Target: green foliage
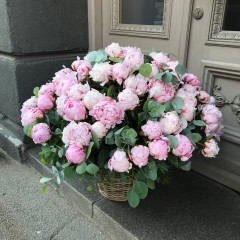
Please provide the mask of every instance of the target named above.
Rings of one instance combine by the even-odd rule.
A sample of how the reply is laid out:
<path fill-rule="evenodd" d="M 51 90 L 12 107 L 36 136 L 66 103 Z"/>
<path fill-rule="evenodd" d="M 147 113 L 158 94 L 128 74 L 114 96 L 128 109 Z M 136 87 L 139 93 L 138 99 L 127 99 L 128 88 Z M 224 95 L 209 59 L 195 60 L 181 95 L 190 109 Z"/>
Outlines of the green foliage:
<path fill-rule="evenodd" d="M 129 205 L 133 208 L 135 208 L 139 205 L 140 201 L 140 199 L 136 192 L 132 189 L 128 191 L 127 197 Z"/>
<path fill-rule="evenodd" d="M 179 113 L 179 111 L 180 113 L 183 106 L 184 106 L 184 102 L 182 98 L 180 97 L 175 97 L 171 102 L 172 106 L 174 107 L 175 111 Z"/>
<path fill-rule="evenodd" d="M 181 169 L 184 171 L 190 171 L 191 169 L 192 162 L 190 161 L 189 161 L 184 164 L 182 164 Z"/>
<path fill-rule="evenodd" d="M 92 63 L 105 62 L 107 59 L 107 55 L 104 49 L 100 49 L 97 51 L 93 51 L 88 53 L 87 56 L 87 60 Z"/>
<path fill-rule="evenodd" d="M 94 143 L 95 142 L 91 141 L 88 147 L 87 154 L 86 155 L 86 159 L 88 159 L 91 153 Z"/>
<path fill-rule="evenodd" d="M 202 127 L 202 126 L 206 126 L 206 123 L 204 121 L 200 120 L 194 120 L 193 123 L 194 125 Z"/>
<path fill-rule="evenodd" d="M 83 162 L 77 166 L 76 171 L 78 174 L 82 174 L 86 172 L 87 165 L 86 162 Z"/>
<path fill-rule="evenodd" d="M 24 126 L 23 130 L 25 135 L 29 137 L 33 136 L 32 135 L 31 130 L 32 132 L 32 127 L 33 129 L 34 125 L 36 125 L 36 122 L 33 122 L 32 124 Z"/>
<path fill-rule="evenodd" d="M 119 63 L 122 62 L 122 59 L 114 57 L 109 57 L 109 60 L 115 63 Z"/>
<path fill-rule="evenodd" d="M 145 199 L 148 193 L 148 185 L 147 187 L 146 183 L 139 181 L 134 181 L 134 183 L 132 189 L 136 192 L 140 199 Z"/>
<path fill-rule="evenodd" d="M 167 138 L 169 139 L 170 143 L 170 148 L 176 148 L 177 147 L 179 143 L 177 138 L 176 137 L 172 135 L 168 135 Z"/>
<path fill-rule="evenodd" d="M 183 66 L 184 65 L 178 64 L 175 69 L 175 70 L 178 74 L 183 75 L 186 73 L 187 73 L 187 69 Z"/>
<path fill-rule="evenodd" d="M 139 71 L 140 74 L 145 77 L 149 77 L 152 72 L 152 68 L 150 64 L 146 63 L 145 63 L 141 65 Z"/>
<path fill-rule="evenodd" d="M 98 166 L 92 163 L 88 165 L 87 164 L 86 171 L 90 174 L 94 174 L 98 172 L 99 168 Z"/>
<path fill-rule="evenodd" d="M 172 77 L 173 77 L 172 73 L 168 71 L 164 72 L 164 74 L 162 76 L 162 81 L 166 83 L 170 83 L 172 81 Z"/>
<path fill-rule="evenodd" d="M 38 97 L 38 93 L 40 89 L 39 87 L 35 87 L 33 90 L 33 94 L 37 97 Z"/>

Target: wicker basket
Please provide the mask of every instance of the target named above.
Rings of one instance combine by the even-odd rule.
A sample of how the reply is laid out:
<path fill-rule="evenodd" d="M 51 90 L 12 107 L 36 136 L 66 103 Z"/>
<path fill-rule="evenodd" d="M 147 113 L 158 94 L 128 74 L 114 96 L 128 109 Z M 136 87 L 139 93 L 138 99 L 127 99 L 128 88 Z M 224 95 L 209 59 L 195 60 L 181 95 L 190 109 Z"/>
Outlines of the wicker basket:
<path fill-rule="evenodd" d="M 117 201 L 127 201 L 127 194 L 128 192 L 131 188 L 133 184 L 133 180 L 132 178 L 128 178 L 125 182 L 123 181 L 118 177 L 114 178 L 113 182 L 110 183 L 107 177 L 105 177 L 103 181 L 104 182 L 98 183 L 98 185 L 99 191 L 102 195 L 110 200 Z"/>

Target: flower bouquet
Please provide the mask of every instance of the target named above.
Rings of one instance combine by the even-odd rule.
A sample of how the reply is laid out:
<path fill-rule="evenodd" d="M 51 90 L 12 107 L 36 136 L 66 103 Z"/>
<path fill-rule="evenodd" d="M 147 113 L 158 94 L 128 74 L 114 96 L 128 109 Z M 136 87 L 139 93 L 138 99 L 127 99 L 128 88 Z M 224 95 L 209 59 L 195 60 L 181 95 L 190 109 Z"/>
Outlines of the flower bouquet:
<path fill-rule="evenodd" d="M 40 179 L 44 192 L 48 182 L 53 181 L 60 185 L 64 178 L 77 176 L 92 177 L 98 185 L 101 193 L 110 199 L 122 201 L 127 199 L 131 207 L 136 207 L 141 199 L 146 197 L 149 189 L 155 189 L 155 182 L 166 182 L 171 168 L 187 171 L 191 170 L 191 158 L 194 151 L 211 158 L 216 156 L 219 150 L 217 141 L 222 133 L 222 114 L 215 105 L 215 99 L 206 92 L 201 90 L 200 82 L 196 76 L 187 72 L 186 68 L 177 61 L 171 61 L 168 56 L 161 52 L 154 51 L 145 56 L 138 47 L 121 47 L 118 43 L 113 43 L 104 49 L 90 52 L 82 60 L 78 57 L 71 65 L 71 69 L 65 67 L 56 73 L 52 81 L 34 89 L 34 95 L 23 104 L 21 111 L 21 119 L 25 134 L 33 139 L 34 143 L 41 144 L 40 161 L 52 166 L 53 177 Z M 93 188 L 89 185 L 88 190 Z"/>

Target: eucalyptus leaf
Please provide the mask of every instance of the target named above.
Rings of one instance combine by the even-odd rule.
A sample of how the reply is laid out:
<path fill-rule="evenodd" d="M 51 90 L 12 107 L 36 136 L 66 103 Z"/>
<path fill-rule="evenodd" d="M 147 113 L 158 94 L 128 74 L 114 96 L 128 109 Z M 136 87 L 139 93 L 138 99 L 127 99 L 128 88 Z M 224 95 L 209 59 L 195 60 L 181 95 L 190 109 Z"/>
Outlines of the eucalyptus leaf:
<path fill-rule="evenodd" d="M 181 166 L 181 169 L 184 171 L 190 171 L 191 169 L 192 163 L 193 162 L 189 161 L 187 163 Z"/>
<path fill-rule="evenodd" d="M 38 97 L 38 95 L 40 88 L 39 87 L 35 87 L 33 90 L 33 94 L 37 97 Z"/>
<path fill-rule="evenodd" d="M 139 72 L 142 76 L 147 77 L 149 77 L 152 72 L 152 68 L 150 64 L 146 63 L 144 65 L 143 63 L 140 67 Z"/>
<path fill-rule="evenodd" d="M 122 59 L 114 57 L 109 57 L 109 60 L 113 62 L 118 63 L 122 62 Z"/>
<path fill-rule="evenodd" d="M 86 172 L 87 165 L 86 162 L 83 162 L 77 166 L 76 171 L 78 174 L 82 174 Z"/>
<path fill-rule="evenodd" d="M 100 145 L 99 139 L 98 138 L 95 132 L 92 131 L 92 138 L 96 148 L 99 149 Z"/>
<path fill-rule="evenodd" d="M 148 188 L 149 188 L 153 190 L 155 189 L 155 181 L 151 180 L 152 179 L 147 179 L 147 184 Z"/>
<path fill-rule="evenodd" d="M 200 120 L 194 120 L 193 123 L 194 125 L 199 126 L 206 126 L 206 123 L 204 121 Z"/>
<path fill-rule="evenodd" d="M 170 148 L 176 148 L 177 147 L 179 143 L 177 138 L 176 137 L 172 135 L 168 135 L 167 138 L 169 139 L 170 143 Z"/>
<path fill-rule="evenodd" d="M 99 171 L 99 167 L 96 165 L 92 163 L 90 164 L 86 167 L 86 171 L 90 174 L 94 174 L 97 173 L 98 169 Z"/>
<path fill-rule="evenodd" d="M 184 102 L 182 98 L 180 97 L 175 97 L 171 102 L 171 103 L 175 110 L 179 110 L 184 106 Z"/>
<path fill-rule="evenodd" d="M 171 72 L 166 71 L 165 74 L 162 75 L 162 81 L 166 83 L 170 83 L 172 80 L 173 75 L 172 74 Z"/>
<path fill-rule="evenodd" d="M 48 182 L 52 180 L 52 178 L 51 178 L 44 177 L 40 179 L 40 183 L 44 183 Z"/>
<path fill-rule="evenodd" d="M 90 155 L 92 150 L 92 148 L 94 144 L 94 143 L 95 142 L 91 141 L 88 147 L 87 154 L 86 153 L 86 158 L 87 160 Z"/>
<path fill-rule="evenodd" d="M 133 208 L 135 208 L 139 205 L 140 201 L 140 199 L 136 192 L 132 189 L 128 191 L 127 197 L 129 205 Z"/>
<path fill-rule="evenodd" d="M 146 198 L 146 197 L 148 193 L 148 188 L 146 184 L 146 183 L 139 181 L 134 181 L 133 188 L 134 191 L 136 192 L 140 199 L 142 199 Z"/>
<path fill-rule="evenodd" d="M 187 69 L 183 66 L 184 65 L 178 64 L 175 69 L 175 70 L 178 74 L 183 75 L 186 73 L 187 73 Z"/>

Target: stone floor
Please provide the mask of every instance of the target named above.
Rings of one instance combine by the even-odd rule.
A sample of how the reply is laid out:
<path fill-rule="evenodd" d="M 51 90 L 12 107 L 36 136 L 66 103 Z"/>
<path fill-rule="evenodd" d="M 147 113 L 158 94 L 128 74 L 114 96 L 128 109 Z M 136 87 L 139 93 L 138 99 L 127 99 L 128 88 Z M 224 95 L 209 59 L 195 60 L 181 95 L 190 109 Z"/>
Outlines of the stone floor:
<path fill-rule="evenodd" d="M 21 164 L 0 154 L 0 240 L 84 240 L 103 240 L 112 239 L 109 235 L 104 232 L 97 226 L 93 223 L 92 219 L 82 214 L 79 209 L 73 206 L 63 198 L 50 186 L 50 190 L 43 194 L 40 190 L 39 180 L 41 176 L 36 170 L 25 164 Z"/>
<path fill-rule="evenodd" d="M 101 227 L 107 230 L 116 239 L 168 240 L 186 240 L 190 239 L 209 240 L 240 240 L 240 195 L 232 190 L 217 183 L 192 171 L 193 172 L 176 172 L 172 180 L 172 184 L 165 186 L 159 185 L 156 190 L 150 192 L 148 198 L 142 201 L 139 206 L 135 209 L 130 208 L 127 203 L 112 202 L 104 198 L 97 192 L 90 192 L 86 191 L 87 184 L 79 183 L 79 180 L 67 182 L 62 188 L 62 192 L 67 191 L 66 197 L 75 196 L 71 202 L 75 201 L 79 208 L 88 213 L 92 216 L 94 221 Z M 29 153 L 29 162 L 41 172 L 47 168 L 38 163 L 38 149 L 32 149 Z M 92 211 L 85 211 L 92 207 Z"/>

